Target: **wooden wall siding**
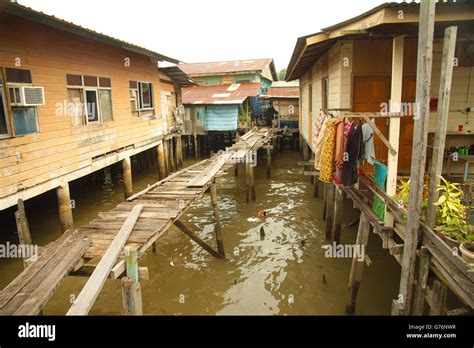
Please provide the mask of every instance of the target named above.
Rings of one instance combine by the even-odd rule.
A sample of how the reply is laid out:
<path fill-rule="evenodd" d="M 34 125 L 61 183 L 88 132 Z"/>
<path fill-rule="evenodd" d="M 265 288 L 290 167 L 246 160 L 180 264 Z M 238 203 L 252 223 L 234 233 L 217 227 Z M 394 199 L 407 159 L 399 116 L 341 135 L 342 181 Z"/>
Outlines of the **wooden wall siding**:
<path fill-rule="evenodd" d="M 352 104 L 351 103 L 351 85 L 352 81 L 353 51 L 353 41 L 345 41 L 341 43 L 341 65 L 340 98 L 340 102 L 339 107 L 342 109 L 350 109 Z"/>
<path fill-rule="evenodd" d="M 142 144 L 162 134 L 160 106 L 160 84 L 157 72 L 157 64 L 146 57 L 88 40 L 10 15 L 1 14 L 0 23 L 0 67 L 15 67 L 15 58 L 21 58 L 21 64 L 18 68 L 31 70 L 33 84 L 44 87 L 46 104 L 37 108 L 39 127 L 39 133 L 0 140 L 0 199 L 7 196 L 91 165 L 92 158 L 114 150 L 135 144 Z M 57 106 L 67 101 L 66 74 L 81 74 L 111 78 L 112 87 L 113 121 L 99 124 L 72 127 L 70 116 L 56 114 Z M 129 88 L 129 80 L 140 80 L 153 82 L 155 107 L 157 120 L 143 120 L 131 115 Z M 124 67 L 124 57 L 130 58 L 131 67 Z M 16 162 L 16 153 L 21 155 L 20 163 Z"/>
<path fill-rule="evenodd" d="M 336 109 L 340 108 L 340 104 L 341 92 L 340 88 L 341 82 L 341 47 L 339 43 L 334 45 L 329 49 L 328 64 L 329 89 L 328 108 L 331 109 Z"/>

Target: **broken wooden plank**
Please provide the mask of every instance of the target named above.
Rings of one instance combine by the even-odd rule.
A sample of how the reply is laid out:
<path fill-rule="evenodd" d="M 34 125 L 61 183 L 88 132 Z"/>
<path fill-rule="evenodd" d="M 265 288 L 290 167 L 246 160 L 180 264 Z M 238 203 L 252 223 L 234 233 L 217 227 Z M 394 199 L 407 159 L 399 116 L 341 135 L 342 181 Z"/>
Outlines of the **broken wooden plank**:
<path fill-rule="evenodd" d="M 137 205 L 132 210 L 129 216 L 115 238 L 110 245 L 103 257 L 100 261 L 95 270 L 67 313 L 67 315 L 86 315 L 92 307 L 110 272 L 129 236 L 132 231 L 134 226 L 138 219 L 143 207 L 142 205 Z"/>

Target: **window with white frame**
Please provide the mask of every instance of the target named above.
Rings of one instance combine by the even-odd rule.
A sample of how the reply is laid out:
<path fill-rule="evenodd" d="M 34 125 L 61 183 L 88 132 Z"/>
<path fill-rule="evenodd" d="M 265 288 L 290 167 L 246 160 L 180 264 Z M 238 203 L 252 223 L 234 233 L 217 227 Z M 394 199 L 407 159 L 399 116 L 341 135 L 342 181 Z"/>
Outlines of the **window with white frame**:
<path fill-rule="evenodd" d="M 140 111 L 154 111 L 153 85 L 153 84 L 149 82 L 139 81 L 133 81 L 129 81 L 130 91 L 130 98 L 132 114 L 135 115 L 142 115 Z"/>
<path fill-rule="evenodd" d="M 68 93 L 68 113 L 71 117 L 73 126 L 111 121 L 113 120 L 112 96 L 111 89 L 111 78 L 81 75 L 66 74 Z"/>
<path fill-rule="evenodd" d="M 0 67 L 0 138 L 24 135 L 38 132 L 38 123 L 36 106 L 44 104 L 44 88 L 33 86 L 31 71 L 22 69 Z"/>

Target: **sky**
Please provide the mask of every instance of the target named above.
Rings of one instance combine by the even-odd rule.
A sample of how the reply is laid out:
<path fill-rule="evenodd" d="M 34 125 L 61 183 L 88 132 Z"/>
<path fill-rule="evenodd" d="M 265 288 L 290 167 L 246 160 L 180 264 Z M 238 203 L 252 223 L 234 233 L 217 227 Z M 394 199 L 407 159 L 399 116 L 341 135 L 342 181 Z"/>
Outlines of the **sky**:
<path fill-rule="evenodd" d="M 197 62 L 265 58 L 274 58 L 277 71 L 287 67 L 298 37 L 318 32 L 322 28 L 329 26 L 356 16 L 386 1 L 386 0 L 170 0 L 84 0 L 76 1 L 54 0 L 17 0 L 21 4 L 108 35 L 152 50 L 184 62 Z"/>

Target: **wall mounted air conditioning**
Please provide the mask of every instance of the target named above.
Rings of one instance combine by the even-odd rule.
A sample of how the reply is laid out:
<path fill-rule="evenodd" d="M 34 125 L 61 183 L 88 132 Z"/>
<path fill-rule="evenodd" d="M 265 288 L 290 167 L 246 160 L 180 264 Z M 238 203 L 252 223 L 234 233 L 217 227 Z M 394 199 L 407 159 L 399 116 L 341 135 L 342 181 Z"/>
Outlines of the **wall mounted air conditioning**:
<path fill-rule="evenodd" d="M 44 97 L 44 87 L 28 86 L 9 86 L 10 92 L 10 100 L 12 106 L 37 106 L 45 104 Z"/>

